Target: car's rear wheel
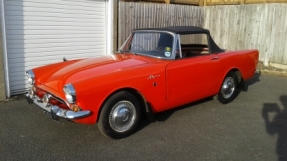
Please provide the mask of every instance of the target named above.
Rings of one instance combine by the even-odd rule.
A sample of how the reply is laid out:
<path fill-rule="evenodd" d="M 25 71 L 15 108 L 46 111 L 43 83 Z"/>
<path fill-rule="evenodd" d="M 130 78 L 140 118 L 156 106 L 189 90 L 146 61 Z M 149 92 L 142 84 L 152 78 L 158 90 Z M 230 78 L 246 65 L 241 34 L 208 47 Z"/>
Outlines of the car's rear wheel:
<path fill-rule="evenodd" d="M 121 91 L 111 96 L 106 102 L 102 108 L 97 125 L 99 129 L 105 136 L 113 138 L 123 138 L 133 133 L 136 129 L 138 125 L 140 118 L 140 105 L 136 97 L 132 94 L 126 91 Z"/>
<path fill-rule="evenodd" d="M 237 77 L 234 72 L 229 72 L 224 79 L 221 86 L 220 90 L 217 95 L 214 96 L 214 98 L 215 100 L 220 102 L 221 103 L 226 104 L 232 101 L 235 97 L 236 93 L 238 89 L 238 81 Z"/>

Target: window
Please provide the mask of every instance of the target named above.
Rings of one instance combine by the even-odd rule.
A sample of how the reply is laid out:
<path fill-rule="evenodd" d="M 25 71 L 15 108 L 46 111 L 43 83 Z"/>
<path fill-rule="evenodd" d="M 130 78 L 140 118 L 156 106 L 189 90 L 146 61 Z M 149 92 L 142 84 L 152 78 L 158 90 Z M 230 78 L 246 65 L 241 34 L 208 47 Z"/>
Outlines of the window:
<path fill-rule="evenodd" d="M 172 58 L 172 54 L 173 40 L 174 40 L 173 35 L 167 33 L 161 32 L 138 32 L 140 33 L 135 32 L 131 40 L 127 46 L 128 46 L 128 51 L 133 53 L 145 55 L 154 57 L 163 58 L 169 59 Z"/>
<path fill-rule="evenodd" d="M 186 35 L 180 35 L 181 48 L 182 52 L 182 58 L 190 57 L 201 56 L 209 54 L 208 39 L 207 35 L 205 34 L 188 34 Z"/>

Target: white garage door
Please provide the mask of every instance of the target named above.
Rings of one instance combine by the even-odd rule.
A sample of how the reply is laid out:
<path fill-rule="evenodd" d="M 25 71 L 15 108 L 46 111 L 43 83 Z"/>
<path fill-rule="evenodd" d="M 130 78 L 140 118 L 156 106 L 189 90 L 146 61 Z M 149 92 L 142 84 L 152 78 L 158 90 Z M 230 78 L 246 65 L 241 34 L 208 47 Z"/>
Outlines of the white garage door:
<path fill-rule="evenodd" d="M 7 53 L 9 73 L 9 83 L 11 96 L 13 95 L 25 92 L 29 86 L 26 80 L 25 71 L 32 68 L 61 61 L 65 58 L 70 59 L 89 57 L 106 54 L 106 4 L 107 6 L 106 0 L 4 0 L 6 32 Z"/>

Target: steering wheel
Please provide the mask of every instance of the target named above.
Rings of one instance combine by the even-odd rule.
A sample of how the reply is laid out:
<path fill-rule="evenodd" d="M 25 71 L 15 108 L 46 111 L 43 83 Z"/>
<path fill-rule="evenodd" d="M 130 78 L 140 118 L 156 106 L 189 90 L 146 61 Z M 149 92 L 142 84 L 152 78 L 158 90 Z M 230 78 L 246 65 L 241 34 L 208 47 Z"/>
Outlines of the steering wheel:
<path fill-rule="evenodd" d="M 140 45 L 133 45 L 131 48 L 131 50 L 136 50 L 136 48 L 141 48 L 139 49 L 145 51 L 145 49 Z"/>

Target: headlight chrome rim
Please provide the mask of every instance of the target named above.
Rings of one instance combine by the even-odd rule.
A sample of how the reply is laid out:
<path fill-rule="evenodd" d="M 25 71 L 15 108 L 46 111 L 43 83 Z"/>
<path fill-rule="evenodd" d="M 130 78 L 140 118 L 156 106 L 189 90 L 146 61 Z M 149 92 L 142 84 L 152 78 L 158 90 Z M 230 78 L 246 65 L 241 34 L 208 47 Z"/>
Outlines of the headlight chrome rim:
<path fill-rule="evenodd" d="M 26 75 L 28 78 L 28 82 L 32 85 L 36 84 L 35 83 L 35 75 L 33 71 L 32 70 L 28 70 L 27 72 L 26 70 Z"/>
<path fill-rule="evenodd" d="M 72 84 L 68 84 L 64 86 L 63 89 L 63 90 L 65 94 L 66 100 L 70 103 L 75 103 L 76 101 L 76 93 L 74 88 Z"/>

